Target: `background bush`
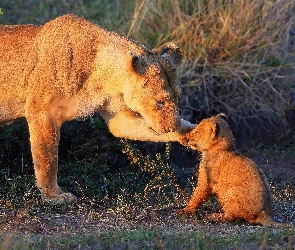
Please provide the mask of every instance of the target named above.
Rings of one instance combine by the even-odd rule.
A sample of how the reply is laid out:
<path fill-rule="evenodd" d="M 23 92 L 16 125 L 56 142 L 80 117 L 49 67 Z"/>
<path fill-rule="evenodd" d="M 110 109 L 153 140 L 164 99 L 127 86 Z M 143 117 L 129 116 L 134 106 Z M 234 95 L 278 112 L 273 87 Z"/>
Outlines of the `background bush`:
<path fill-rule="evenodd" d="M 253 133 L 253 137 L 263 139 L 273 134 L 275 127 L 285 122 L 285 110 L 291 109 L 289 96 L 293 94 L 291 89 L 294 85 L 294 68 L 290 36 L 294 19 L 294 1 L 236 0 L 221 1 L 217 0 L 200 1 L 196 0 L 182 1 L 169 1 L 159 0 L 154 2 L 146 1 L 142 8 L 137 10 L 145 14 L 137 19 L 144 18 L 128 32 L 136 39 L 151 47 L 159 48 L 168 41 L 172 41 L 183 49 L 185 57 L 184 62 L 179 70 L 179 75 L 185 95 L 181 96 L 181 110 L 182 116 L 193 122 L 220 112 L 227 114 L 233 129 L 240 142 Z"/>

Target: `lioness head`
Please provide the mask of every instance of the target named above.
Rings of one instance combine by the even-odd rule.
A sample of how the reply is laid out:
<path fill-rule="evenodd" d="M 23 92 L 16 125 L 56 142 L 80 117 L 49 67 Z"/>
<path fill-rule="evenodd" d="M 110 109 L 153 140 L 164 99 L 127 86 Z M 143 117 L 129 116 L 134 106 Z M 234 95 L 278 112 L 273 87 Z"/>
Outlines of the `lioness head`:
<path fill-rule="evenodd" d="M 213 148 L 226 149 L 234 149 L 234 138 L 231 130 L 227 123 L 224 119 L 223 113 L 218 115 L 207 119 L 202 120 L 194 129 L 185 136 L 188 142 L 188 146 L 195 150 L 203 151 L 205 150 L 209 150 Z"/>
<path fill-rule="evenodd" d="M 182 58 L 182 54 L 181 50 L 171 43 L 162 50 L 162 54 L 159 56 L 152 53 L 147 53 L 140 55 L 131 55 L 130 62 L 130 66 L 129 71 L 136 72 L 136 79 L 131 83 L 126 84 L 124 91 L 124 100 L 129 109 L 133 111 L 136 115 L 140 115 L 146 122 L 149 127 L 159 134 L 177 130 L 180 123 L 180 119 L 178 113 L 177 103 L 180 92 L 180 89 L 176 81 L 176 68 L 181 62 Z"/>

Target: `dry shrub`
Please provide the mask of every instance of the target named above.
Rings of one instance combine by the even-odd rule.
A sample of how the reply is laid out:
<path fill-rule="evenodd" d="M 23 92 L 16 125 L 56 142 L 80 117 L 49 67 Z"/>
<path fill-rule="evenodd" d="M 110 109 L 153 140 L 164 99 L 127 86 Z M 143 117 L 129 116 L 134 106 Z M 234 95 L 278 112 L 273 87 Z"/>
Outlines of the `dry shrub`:
<path fill-rule="evenodd" d="M 188 197 L 178 183 L 173 167 L 164 161 L 169 159 L 171 144 L 166 144 L 164 160 L 160 153 L 155 154 L 155 159 L 153 159 L 148 155 L 145 156 L 133 145 L 124 140 L 120 140 L 124 147 L 123 146 L 122 152 L 127 155 L 130 165 L 136 166 L 138 169 L 137 174 L 141 176 L 141 180 L 138 186 L 142 186 L 143 190 L 143 197 L 146 203 L 155 207 L 162 208 L 172 206 L 179 205 L 183 204 L 183 199 Z"/>
<path fill-rule="evenodd" d="M 185 60 L 179 73 L 185 94 L 181 98 L 181 108 L 182 114 L 185 118 L 193 121 L 219 112 L 223 112 L 230 116 L 231 120 L 237 123 L 243 119 L 248 126 L 247 118 L 257 118 L 271 123 L 280 120 L 284 110 L 288 104 L 286 96 L 289 91 L 290 86 L 288 78 L 291 74 L 285 62 L 287 51 L 288 33 L 292 24 L 292 13 L 294 14 L 294 1 L 284 0 L 234 0 L 221 1 L 217 0 L 176 0 L 172 1 L 159 0 L 155 1 L 138 1 L 137 6 L 129 35 L 156 50 L 168 41 L 172 41 L 182 48 L 185 56 Z"/>

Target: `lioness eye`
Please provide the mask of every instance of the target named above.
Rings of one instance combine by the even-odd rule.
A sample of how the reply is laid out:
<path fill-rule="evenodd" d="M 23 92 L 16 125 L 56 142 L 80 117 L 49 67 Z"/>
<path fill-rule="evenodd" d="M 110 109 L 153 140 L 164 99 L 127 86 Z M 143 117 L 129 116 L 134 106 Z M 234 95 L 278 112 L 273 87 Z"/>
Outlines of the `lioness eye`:
<path fill-rule="evenodd" d="M 162 109 L 164 107 L 165 103 L 165 101 L 157 101 L 157 107 L 158 109 Z"/>

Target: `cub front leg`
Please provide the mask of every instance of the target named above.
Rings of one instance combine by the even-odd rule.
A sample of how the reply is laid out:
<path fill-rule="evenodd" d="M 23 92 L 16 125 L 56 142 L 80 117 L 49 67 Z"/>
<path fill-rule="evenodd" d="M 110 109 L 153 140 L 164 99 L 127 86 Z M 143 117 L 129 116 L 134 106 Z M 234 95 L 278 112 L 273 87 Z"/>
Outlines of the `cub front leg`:
<path fill-rule="evenodd" d="M 209 194 L 210 194 L 207 188 L 203 186 L 204 187 L 196 187 L 196 188 L 193 193 L 185 208 L 178 210 L 176 213 L 178 216 L 185 215 L 187 216 L 192 215 L 195 213 L 197 208 L 209 198 Z"/>
<path fill-rule="evenodd" d="M 58 159 L 58 147 L 60 136 L 60 126 L 55 125 L 55 122 L 46 117 L 46 115 L 41 116 L 39 113 L 37 117 L 31 117 L 28 119 L 29 131 L 30 135 L 31 149 L 34 165 L 36 184 L 40 191 L 44 200 L 49 201 L 60 203 L 71 203 L 76 201 L 76 197 L 69 193 L 64 193 L 60 188 L 57 183 Z"/>
<path fill-rule="evenodd" d="M 198 175 L 198 181 L 197 186 L 194 191 L 185 208 L 181 209 L 176 212 L 178 216 L 185 215 L 190 215 L 195 213 L 197 208 L 209 198 L 211 194 L 211 190 L 209 186 L 208 179 L 207 171 L 205 166 L 201 166 L 203 165 L 201 162 Z"/>

